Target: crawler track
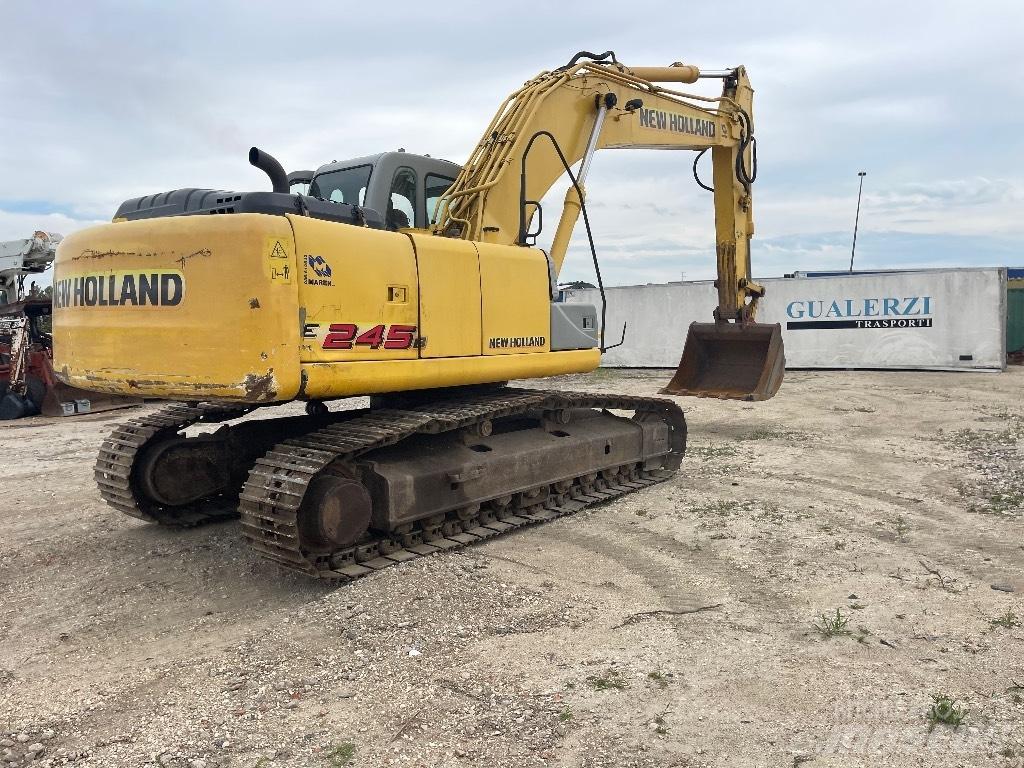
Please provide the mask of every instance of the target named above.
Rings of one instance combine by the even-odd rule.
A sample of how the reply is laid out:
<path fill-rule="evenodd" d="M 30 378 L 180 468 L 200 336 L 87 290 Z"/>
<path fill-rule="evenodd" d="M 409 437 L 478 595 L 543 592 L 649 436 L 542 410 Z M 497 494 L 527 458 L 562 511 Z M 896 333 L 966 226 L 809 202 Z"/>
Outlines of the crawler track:
<path fill-rule="evenodd" d="M 530 390 L 510 388 L 471 397 L 437 401 L 406 409 L 383 408 L 278 444 L 253 466 L 239 499 L 244 536 L 258 552 L 288 568 L 321 578 L 349 580 L 404 561 L 467 544 L 526 525 L 542 522 L 663 480 L 675 473 L 685 452 L 686 428 L 681 409 L 671 401 L 655 398 Z M 530 489 L 493 500 L 479 509 L 453 510 L 441 520 L 420 521 L 402 532 L 371 533 L 355 546 L 327 554 L 305 552 L 300 540 L 298 514 L 311 480 L 330 466 L 352 461 L 374 449 L 390 446 L 417 433 L 435 434 L 472 427 L 485 421 L 543 411 L 579 408 L 629 410 L 663 419 L 671 427 L 671 451 L 660 470 L 645 471 L 640 463 L 616 467 L 578 477 L 566 486 Z"/>
<path fill-rule="evenodd" d="M 284 566 L 318 578 L 350 580 L 402 561 L 469 544 L 513 529 L 549 520 L 666 479 L 678 468 L 685 450 L 686 426 L 681 409 L 671 401 L 655 398 L 505 388 L 468 396 L 433 401 L 413 406 L 333 414 L 334 419 L 305 434 L 279 442 L 252 466 L 239 498 L 226 492 L 181 506 L 161 506 L 142 492 L 134 472 L 145 450 L 197 423 L 218 423 L 240 418 L 253 407 L 215 404 L 175 404 L 118 426 L 102 444 L 94 471 L 103 500 L 120 512 L 142 520 L 170 526 L 187 527 L 241 515 L 243 535 L 258 553 Z M 632 411 L 664 420 L 670 426 L 672 451 L 658 470 L 645 470 L 640 462 L 589 472 L 561 485 L 522 489 L 474 508 L 453 510 L 440 519 L 421 521 L 400 531 L 370 532 L 355 546 L 324 554 L 304 551 L 298 535 L 298 513 L 310 482 L 323 471 L 332 471 L 374 450 L 394 445 L 416 434 L 435 434 L 472 428 L 486 421 L 565 409 L 604 409 Z"/>
<path fill-rule="evenodd" d="M 166 507 L 149 500 L 139 490 L 133 473 L 141 451 L 195 423 L 202 422 L 216 423 L 239 417 L 253 409 L 248 407 L 201 404 L 175 403 L 151 414 L 130 420 L 118 426 L 104 441 L 99 451 L 94 473 L 102 498 L 112 507 L 125 514 L 146 521 L 166 525 L 187 527 L 238 515 L 235 500 L 224 496 L 202 499 L 192 504 L 179 507 Z"/>

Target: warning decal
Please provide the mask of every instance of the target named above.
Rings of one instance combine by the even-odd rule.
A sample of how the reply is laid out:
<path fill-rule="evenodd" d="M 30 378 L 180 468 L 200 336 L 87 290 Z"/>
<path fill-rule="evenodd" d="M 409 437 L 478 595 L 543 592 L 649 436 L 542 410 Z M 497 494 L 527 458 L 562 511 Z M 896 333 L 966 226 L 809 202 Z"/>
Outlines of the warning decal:
<path fill-rule="evenodd" d="M 265 260 L 270 279 L 274 282 L 284 284 L 291 284 L 292 278 L 293 264 L 284 239 L 276 237 L 270 237 L 266 239 Z"/>

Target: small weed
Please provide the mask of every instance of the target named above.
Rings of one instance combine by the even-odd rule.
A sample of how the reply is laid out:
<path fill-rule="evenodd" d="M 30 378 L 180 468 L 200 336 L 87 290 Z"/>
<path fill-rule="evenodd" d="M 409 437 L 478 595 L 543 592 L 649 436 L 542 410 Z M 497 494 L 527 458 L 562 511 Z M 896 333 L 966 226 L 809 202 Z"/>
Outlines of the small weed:
<path fill-rule="evenodd" d="M 585 681 L 595 690 L 601 691 L 610 690 L 621 690 L 627 687 L 626 681 L 622 680 L 617 671 L 613 670 L 602 676 L 588 676 Z"/>
<path fill-rule="evenodd" d="M 763 522 L 779 525 L 785 522 L 785 514 L 774 502 L 759 502 L 760 511 L 753 517 L 754 521 Z"/>
<path fill-rule="evenodd" d="M 353 758 L 357 749 L 354 744 L 346 742 L 331 747 L 324 755 L 330 768 L 344 768 Z"/>
<path fill-rule="evenodd" d="M 989 506 L 987 511 L 997 514 L 1008 514 L 1019 513 L 1024 507 L 1024 492 L 1020 491 L 1008 491 L 993 494 L 989 498 Z"/>
<path fill-rule="evenodd" d="M 977 479 L 954 481 L 953 485 L 964 501 L 967 512 L 991 515 L 1004 519 L 1019 519 L 1024 513 L 1024 493 L 1021 489 L 1024 475 L 1019 464 L 1020 443 L 1024 438 L 1024 417 L 1003 411 L 988 411 L 988 415 L 978 419 L 985 422 L 1000 422 L 1001 429 L 962 430 L 946 435 L 945 440 L 950 447 L 966 452 L 967 463 Z"/>
<path fill-rule="evenodd" d="M 1012 758 L 1016 756 L 1015 750 L 1011 746 L 1006 746 L 999 751 L 998 754 L 1003 757 Z"/>
<path fill-rule="evenodd" d="M 892 523 L 895 534 L 897 539 L 902 542 L 907 541 L 910 530 L 910 525 L 904 516 L 898 515 L 893 518 Z"/>
<path fill-rule="evenodd" d="M 601 367 L 589 373 L 588 376 L 593 380 L 609 379 L 619 375 L 618 371 L 608 368 Z"/>
<path fill-rule="evenodd" d="M 967 586 L 959 584 L 956 578 L 947 575 L 943 575 L 939 570 L 932 565 L 924 560 L 918 561 L 930 575 L 935 577 L 940 588 L 952 594 L 961 594 L 967 590 Z"/>
<path fill-rule="evenodd" d="M 668 687 L 668 681 L 664 675 L 658 671 L 653 671 L 648 673 L 647 677 L 661 688 L 663 689 Z"/>
<path fill-rule="evenodd" d="M 1011 629 L 1022 625 L 1020 620 L 1015 613 L 1011 611 L 1007 611 L 1005 614 L 989 620 L 990 625 L 1007 629 Z"/>
<path fill-rule="evenodd" d="M 833 544 L 834 549 L 837 551 L 841 551 L 845 549 L 848 543 L 844 540 L 836 540 Z"/>
<path fill-rule="evenodd" d="M 932 694 L 933 702 L 927 714 L 930 731 L 938 724 L 950 725 L 954 728 L 958 727 L 964 722 L 969 710 L 964 706 L 958 703 L 956 699 L 943 694 Z"/>
<path fill-rule="evenodd" d="M 823 637 L 828 638 L 840 635 L 850 635 L 848 627 L 849 617 L 842 614 L 838 607 L 835 612 L 834 616 L 826 613 L 821 614 L 820 619 L 820 623 L 815 624 L 814 627 Z"/>
<path fill-rule="evenodd" d="M 757 428 L 741 439 L 753 441 L 758 440 L 783 439 L 796 437 L 798 433 L 781 429 L 777 427 L 766 426 Z"/>
<path fill-rule="evenodd" d="M 665 719 L 663 715 L 657 715 L 653 720 L 656 726 L 655 732 L 660 735 L 666 735 L 668 732 L 668 728 Z"/>
<path fill-rule="evenodd" d="M 711 502 L 702 506 L 692 506 L 687 509 L 687 514 L 694 514 L 700 517 L 715 515 L 725 517 L 737 514 L 740 510 L 737 504 L 731 501 L 723 500 Z"/>
<path fill-rule="evenodd" d="M 566 706 L 558 713 L 558 720 L 564 723 L 570 721 L 572 718 L 572 713 L 568 706 Z"/>

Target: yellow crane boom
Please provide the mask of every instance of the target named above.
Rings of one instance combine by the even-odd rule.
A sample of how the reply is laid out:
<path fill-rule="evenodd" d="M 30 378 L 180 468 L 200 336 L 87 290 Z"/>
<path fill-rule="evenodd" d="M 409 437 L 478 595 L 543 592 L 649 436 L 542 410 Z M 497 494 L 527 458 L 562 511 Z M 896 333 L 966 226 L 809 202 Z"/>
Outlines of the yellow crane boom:
<path fill-rule="evenodd" d="M 780 328 L 752 325 L 764 290 L 751 276 L 750 241 L 754 233 L 752 185 L 757 172 L 753 116 L 753 91 L 744 66 L 713 74 L 722 81 L 722 95 L 714 98 L 683 92 L 674 84 L 692 84 L 702 76 L 698 67 L 679 63 L 666 67 L 628 67 L 616 62 L 579 61 L 579 55 L 565 67 L 538 75 L 506 99 L 479 141 L 452 188 L 440 202 L 434 233 L 485 242 L 527 245 L 531 239 L 527 223 L 538 213 L 540 200 L 564 172 L 572 177 L 549 253 L 556 276 L 560 271 L 586 195 L 585 182 L 596 149 L 635 148 L 711 151 L 716 240 L 718 306 L 714 313 L 714 324 L 696 324 L 689 332 L 680 366 L 665 393 L 761 400 L 776 394 L 785 368 Z M 575 174 L 569 169 L 579 163 Z"/>
<path fill-rule="evenodd" d="M 539 201 L 565 171 L 558 149 L 569 166 L 583 160 L 574 185 L 569 188 L 550 255 L 559 270 L 580 209 L 580 195 L 595 149 L 624 148 L 711 150 L 717 244 L 720 281 L 720 315 L 725 319 L 753 319 L 763 289 L 750 280 L 750 239 L 754 231 L 751 193 L 753 140 L 752 89 L 743 66 L 722 74 L 723 92 L 718 99 L 688 94 L 657 83 L 694 83 L 701 76 L 697 66 L 633 67 L 582 61 L 551 72 L 543 72 L 505 100 L 442 202 L 435 233 L 485 242 L 527 244 L 523 229 L 524 201 Z M 541 131 L 549 141 L 535 142 Z"/>

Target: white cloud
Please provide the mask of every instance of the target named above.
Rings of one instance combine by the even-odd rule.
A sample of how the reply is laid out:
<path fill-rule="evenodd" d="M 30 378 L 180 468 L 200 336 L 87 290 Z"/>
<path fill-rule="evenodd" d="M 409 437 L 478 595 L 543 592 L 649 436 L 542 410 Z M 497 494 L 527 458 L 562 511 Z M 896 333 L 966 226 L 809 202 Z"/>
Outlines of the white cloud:
<path fill-rule="evenodd" d="M 62 213 L 54 213 L 42 214 L 11 212 L 0 209 L 0 240 L 12 240 L 28 238 L 32 236 L 33 232 L 40 230 L 65 235 L 80 229 L 103 222 L 97 220 L 87 220 L 74 218 Z"/>
<path fill-rule="evenodd" d="M 849 5 L 791 2 L 683 7 L 671 0 L 602 7 L 581 0 L 537 1 L 525 15 L 520 8 L 453 0 L 443 7 L 405 1 L 370 6 L 307 1 L 299 13 L 290 5 L 186 1 L 163 5 L 109 2 L 0 5 L 0 25 L 7 33 L 0 57 L 0 238 L 22 237 L 38 227 L 66 232 L 109 217 L 123 199 L 178 187 L 265 188 L 266 179 L 246 164 L 247 147 L 258 144 L 293 169 L 399 147 L 458 161 L 467 156 L 502 98 L 539 70 L 557 67 L 581 47 L 600 52 L 612 46 L 625 61 L 659 65 L 681 59 L 712 68 L 745 63 L 754 82 L 761 168 L 755 198 L 757 272 L 843 260 L 836 234 L 851 231 L 858 169 L 868 170 L 860 228 L 867 244 L 883 232 L 917 237 L 920 248 L 890 237 L 883 242 L 907 249 L 906 260 L 927 258 L 937 237 L 970 238 L 978 247 L 963 249 L 964 264 L 1002 252 L 1004 241 L 1021 236 L 1019 209 L 1024 183 L 1020 169 L 1023 78 L 1016 78 L 1021 19 L 1017 3 L 937 1 L 921 8 L 872 0 Z M 610 283 L 708 276 L 713 269 L 714 236 L 710 197 L 692 184 L 688 153 L 621 152 L 601 154 L 588 183 L 593 224 Z M 566 270 L 584 273 L 590 259 L 578 228 Z M 562 193 L 556 191 L 547 210 L 552 231 Z"/>

